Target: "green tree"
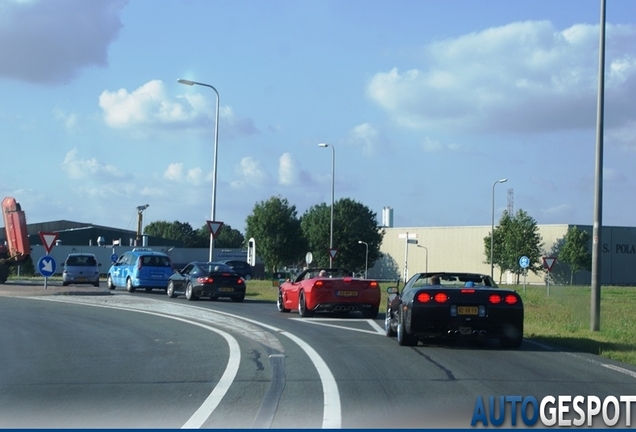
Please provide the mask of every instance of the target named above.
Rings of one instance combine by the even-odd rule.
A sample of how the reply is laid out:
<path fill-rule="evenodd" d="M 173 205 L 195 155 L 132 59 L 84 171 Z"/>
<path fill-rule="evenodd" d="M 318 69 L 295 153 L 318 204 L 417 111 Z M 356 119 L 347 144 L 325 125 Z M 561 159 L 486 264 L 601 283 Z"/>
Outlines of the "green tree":
<path fill-rule="evenodd" d="M 171 223 L 166 221 L 156 221 L 148 224 L 144 229 L 144 234 L 151 236 L 180 241 L 182 241 L 185 247 L 192 247 L 196 242 L 197 237 L 196 233 L 190 224 L 186 222 L 175 221 Z"/>
<path fill-rule="evenodd" d="M 576 225 L 568 228 L 565 237 L 565 241 L 558 254 L 558 261 L 567 264 L 570 269 L 570 284 L 572 284 L 575 272 L 582 270 L 591 270 L 592 259 L 589 251 L 590 235 L 587 231 L 579 230 Z"/>
<path fill-rule="evenodd" d="M 266 201 L 261 201 L 254 206 L 252 213 L 246 219 L 246 238 L 254 238 L 257 255 L 265 262 L 265 268 L 273 272 L 285 265 L 298 262 L 306 249 L 306 242 L 302 235 L 296 207 L 288 203 L 287 199 L 275 195 Z"/>
<path fill-rule="evenodd" d="M 506 270 L 516 275 L 516 283 L 519 283 L 519 279 L 524 270 L 519 264 L 520 257 L 527 256 L 530 261 L 529 270 L 536 274 L 543 270 L 541 257 L 543 245 L 538 226 L 535 220 L 524 211 L 520 209 L 513 217 L 505 210 L 498 225 L 494 231 L 493 263 L 500 269 L 499 281 Z M 484 238 L 486 263 L 490 263 L 490 234 Z"/>
<path fill-rule="evenodd" d="M 364 271 L 366 258 L 366 245 L 358 243 L 361 241 L 368 243 L 368 267 L 371 268 L 380 257 L 380 247 L 385 232 L 377 227 L 377 215 L 364 205 L 349 198 L 343 198 L 334 203 L 334 216 L 333 247 L 338 250 L 334 262 L 334 266 L 347 268 L 352 271 Z M 301 218 L 301 229 L 315 260 L 317 266 L 329 266 L 329 249 L 331 221 L 331 208 L 323 203 L 312 207 L 305 212 Z"/>
<path fill-rule="evenodd" d="M 242 233 L 238 230 L 233 228 L 228 224 L 223 224 L 220 229 L 214 241 L 215 248 L 223 248 L 227 249 L 234 248 L 244 248 L 245 239 Z M 208 225 L 206 224 L 196 231 L 196 246 L 192 247 L 209 247 L 210 237 L 210 231 Z"/>

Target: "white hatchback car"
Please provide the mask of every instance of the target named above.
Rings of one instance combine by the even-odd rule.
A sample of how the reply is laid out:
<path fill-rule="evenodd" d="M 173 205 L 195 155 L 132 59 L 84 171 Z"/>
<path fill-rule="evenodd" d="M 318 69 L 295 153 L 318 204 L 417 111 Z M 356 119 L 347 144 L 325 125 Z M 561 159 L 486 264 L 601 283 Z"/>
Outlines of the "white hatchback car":
<path fill-rule="evenodd" d="M 100 268 L 101 264 L 97 262 L 96 256 L 94 254 L 86 253 L 70 253 L 64 263 L 64 267 L 62 275 L 62 283 L 64 287 L 70 284 L 91 284 L 97 287 L 99 286 Z"/>

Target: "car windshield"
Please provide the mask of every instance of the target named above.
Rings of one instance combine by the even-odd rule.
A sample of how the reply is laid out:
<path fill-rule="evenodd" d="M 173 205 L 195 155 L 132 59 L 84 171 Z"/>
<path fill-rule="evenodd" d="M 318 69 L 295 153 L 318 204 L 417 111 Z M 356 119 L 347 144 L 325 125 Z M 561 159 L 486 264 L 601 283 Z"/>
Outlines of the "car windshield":
<path fill-rule="evenodd" d="M 66 261 L 66 266 L 94 266 L 98 265 L 94 256 L 74 255 L 76 256 L 69 256 Z"/>
<path fill-rule="evenodd" d="M 166 256 L 141 256 L 140 258 L 142 266 L 159 267 L 170 267 L 171 265 L 170 259 Z"/>
<path fill-rule="evenodd" d="M 201 269 L 206 272 L 211 273 L 219 272 L 230 273 L 234 273 L 234 270 L 229 266 L 225 264 L 221 263 L 216 263 L 213 262 L 209 263 L 204 263 L 200 265 Z"/>

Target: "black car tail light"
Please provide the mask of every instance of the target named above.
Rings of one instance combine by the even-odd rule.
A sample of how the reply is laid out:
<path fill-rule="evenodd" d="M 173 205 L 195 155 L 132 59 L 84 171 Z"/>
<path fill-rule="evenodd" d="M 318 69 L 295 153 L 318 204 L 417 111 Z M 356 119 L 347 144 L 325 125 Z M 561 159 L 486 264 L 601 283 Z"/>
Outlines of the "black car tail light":
<path fill-rule="evenodd" d="M 475 293 L 475 289 L 461 289 L 460 293 L 461 292 L 463 294 L 470 294 Z"/>
<path fill-rule="evenodd" d="M 420 292 L 416 297 L 419 303 L 426 303 L 430 301 L 431 299 L 431 295 L 427 292 Z"/>
<path fill-rule="evenodd" d="M 449 298 L 447 294 L 442 292 L 435 294 L 434 299 L 437 303 L 442 303 L 446 302 Z"/>
<path fill-rule="evenodd" d="M 198 279 L 197 277 L 197 282 L 202 284 L 209 283 L 213 283 L 214 281 L 214 279 L 210 277 L 199 277 Z"/>
<path fill-rule="evenodd" d="M 505 296 L 504 300 L 506 304 L 513 305 L 517 303 L 518 301 L 517 296 L 516 296 L 512 294 L 509 294 Z"/>
<path fill-rule="evenodd" d="M 488 298 L 489 302 L 493 304 L 499 304 L 502 300 L 501 296 L 497 294 L 491 294 Z"/>
<path fill-rule="evenodd" d="M 244 283 L 244 279 L 242 278 L 238 278 L 237 284 L 238 283 L 240 285 Z"/>

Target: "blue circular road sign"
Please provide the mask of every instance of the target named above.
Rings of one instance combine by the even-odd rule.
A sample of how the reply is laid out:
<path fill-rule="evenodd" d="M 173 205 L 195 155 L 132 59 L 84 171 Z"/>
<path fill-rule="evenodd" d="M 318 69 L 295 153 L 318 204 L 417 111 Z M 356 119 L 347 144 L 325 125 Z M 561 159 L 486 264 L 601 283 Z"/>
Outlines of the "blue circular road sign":
<path fill-rule="evenodd" d="M 114 253 L 113 253 L 110 258 L 113 263 L 117 261 L 118 257 L 118 255 Z"/>
<path fill-rule="evenodd" d="M 522 256 L 519 261 L 519 265 L 523 268 L 525 268 L 529 267 L 530 261 L 528 257 L 524 256 Z"/>
<path fill-rule="evenodd" d="M 56 267 L 56 262 L 54 258 L 48 255 L 46 255 L 39 259 L 37 266 L 39 271 L 42 276 L 46 277 L 50 277 L 55 273 Z"/>

